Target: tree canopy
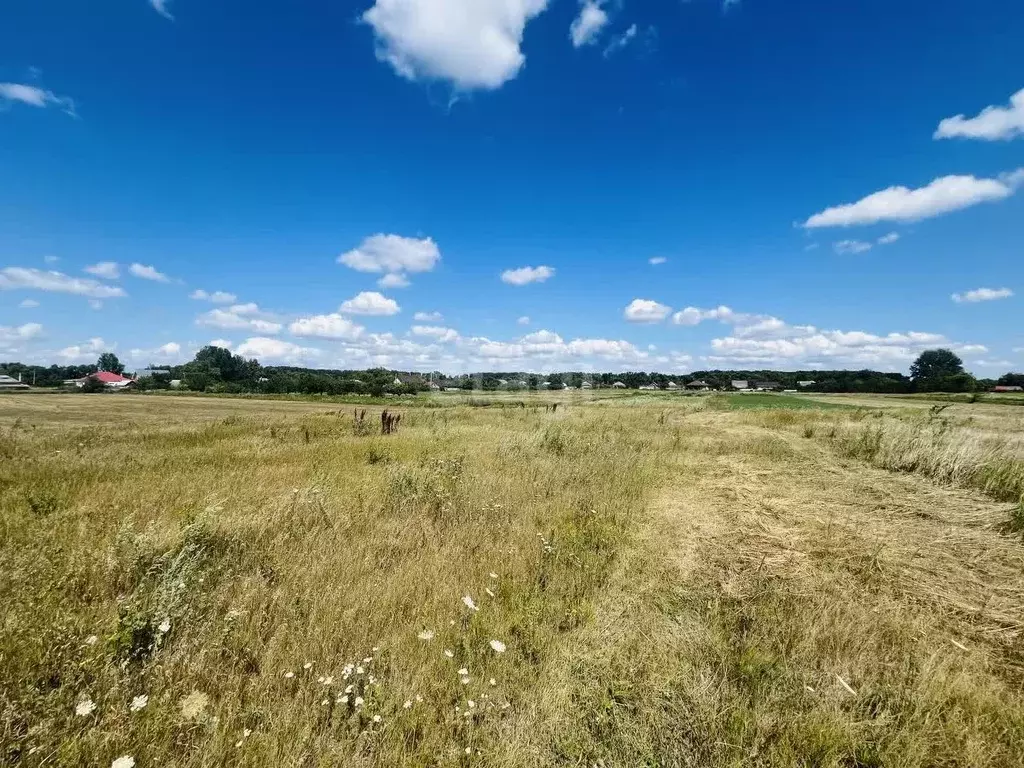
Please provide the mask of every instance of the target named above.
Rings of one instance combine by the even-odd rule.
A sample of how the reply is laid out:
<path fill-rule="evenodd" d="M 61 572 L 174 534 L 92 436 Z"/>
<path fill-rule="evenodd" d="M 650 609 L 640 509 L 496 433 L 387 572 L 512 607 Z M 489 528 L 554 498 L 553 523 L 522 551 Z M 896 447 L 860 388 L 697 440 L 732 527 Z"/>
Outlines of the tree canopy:
<path fill-rule="evenodd" d="M 97 363 L 97 367 L 99 371 L 104 371 L 118 374 L 122 374 L 126 367 L 121 363 L 118 357 L 113 352 L 104 352 L 99 357 Z"/>
<path fill-rule="evenodd" d="M 910 371 L 911 378 L 917 390 L 923 392 L 934 391 L 957 392 L 972 391 L 977 387 L 973 377 L 965 372 L 961 358 L 948 349 L 941 348 L 922 352 L 911 366 Z"/>

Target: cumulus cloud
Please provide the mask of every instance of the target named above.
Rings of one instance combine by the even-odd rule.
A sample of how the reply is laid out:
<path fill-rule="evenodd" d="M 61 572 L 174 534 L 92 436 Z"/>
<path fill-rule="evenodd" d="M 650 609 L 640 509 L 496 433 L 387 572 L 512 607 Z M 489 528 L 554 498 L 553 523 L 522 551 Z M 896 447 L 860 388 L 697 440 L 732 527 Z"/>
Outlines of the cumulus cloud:
<path fill-rule="evenodd" d="M 532 267 L 528 266 L 522 268 L 506 270 L 501 275 L 501 280 L 508 284 L 516 286 L 523 286 L 532 283 L 546 281 L 555 275 L 555 269 L 548 266 L 544 266 Z"/>
<path fill-rule="evenodd" d="M 349 314 L 373 316 L 391 316 L 400 312 L 400 307 L 395 300 L 388 298 L 377 292 L 362 292 L 354 297 L 342 303 L 339 309 L 340 312 Z"/>
<path fill-rule="evenodd" d="M 189 298 L 196 300 L 207 301 L 217 304 L 230 304 L 237 301 L 237 296 L 232 293 L 221 291 L 208 292 L 201 289 L 197 289 L 189 294 Z"/>
<path fill-rule="evenodd" d="M 1003 299 L 1012 297 L 1014 293 L 1011 289 L 1007 288 L 994 289 L 988 288 L 979 288 L 961 293 L 954 293 L 951 297 L 954 302 L 959 303 L 975 303 Z"/>
<path fill-rule="evenodd" d="M 83 271 L 103 279 L 114 280 L 118 279 L 120 275 L 119 264 L 109 261 L 104 261 L 96 264 L 85 267 Z"/>
<path fill-rule="evenodd" d="M 0 84 L 0 108 L 15 102 L 38 108 L 45 108 L 49 106 L 57 106 L 70 116 L 76 116 L 73 100 L 67 97 L 58 96 L 52 92 L 33 85 L 20 84 L 4 82 Z"/>
<path fill-rule="evenodd" d="M 897 242 L 900 238 L 900 233 L 893 232 L 878 238 L 877 243 L 880 245 L 886 245 L 891 244 Z"/>
<path fill-rule="evenodd" d="M 208 342 L 208 346 L 212 346 L 227 349 L 232 349 L 233 343 L 229 340 L 221 338 L 217 338 L 212 340 Z"/>
<path fill-rule="evenodd" d="M 439 312 L 425 312 L 421 311 L 415 313 L 414 320 L 418 322 L 432 323 L 443 322 L 443 315 Z"/>
<path fill-rule="evenodd" d="M 170 282 L 170 278 L 166 275 L 160 272 L 151 265 L 145 265 L 138 263 L 134 263 L 129 266 L 129 271 L 132 275 L 141 279 L 165 283 Z"/>
<path fill-rule="evenodd" d="M 318 315 L 301 318 L 291 323 L 289 327 L 289 332 L 296 337 L 308 337 L 313 338 L 354 340 L 359 338 L 363 333 L 365 329 L 348 318 L 336 313 L 331 314 Z"/>
<path fill-rule="evenodd" d="M 652 300 L 642 299 L 635 299 L 624 309 L 624 317 L 627 321 L 637 323 L 655 323 L 663 321 L 671 311 L 671 307 L 664 305 Z"/>
<path fill-rule="evenodd" d="M 832 207 L 810 217 L 803 226 L 807 228 L 838 227 L 873 224 L 883 221 L 905 222 L 926 219 L 970 207 L 981 203 L 997 201 L 1010 197 L 1024 180 L 1024 168 L 996 179 L 968 176 L 947 176 L 936 179 L 924 187 L 912 189 L 902 186 L 895 186 L 872 194 L 856 202 Z"/>
<path fill-rule="evenodd" d="M 546 9 L 549 0 L 377 0 L 363 15 L 362 20 L 374 29 L 377 60 L 388 63 L 398 75 L 410 80 L 439 80 L 449 82 L 459 90 L 496 89 L 516 76 L 526 61 L 520 47 L 526 24 Z"/>
<path fill-rule="evenodd" d="M 672 318 L 673 324 L 687 326 L 694 326 L 705 320 L 718 320 L 727 321 L 733 318 L 735 314 L 729 307 L 723 306 L 708 310 L 692 307 L 687 307 L 674 314 Z"/>
<path fill-rule="evenodd" d="M 113 347 L 115 345 L 109 345 L 100 337 L 94 337 L 81 344 L 73 345 L 69 346 L 57 351 L 56 356 L 65 362 L 69 364 L 89 362 L 94 362 L 99 354 Z"/>
<path fill-rule="evenodd" d="M 669 260 L 665 257 L 659 257 L 653 257 L 648 259 L 648 263 L 655 266 L 663 264 Z"/>
<path fill-rule="evenodd" d="M 755 338 L 736 335 L 711 340 L 712 354 L 706 357 L 707 362 L 737 367 L 748 367 L 756 365 L 789 367 L 819 364 L 834 366 L 883 366 L 906 365 L 926 349 L 938 346 L 947 347 L 962 354 L 987 351 L 983 346 L 953 342 L 940 334 L 916 332 L 892 333 L 883 336 L 861 331 L 838 331 L 818 330 L 810 326 L 797 326 L 797 333 L 773 338 Z"/>
<path fill-rule="evenodd" d="M 440 250 L 435 242 L 430 238 L 421 239 L 409 238 L 392 234 L 377 234 L 367 238 L 356 248 L 340 255 L 336 261 L 357 271 L 372 273 L 386 273 L 379 283 L 380 287 L 406 287 L 409 283 L 405 273 L 419 273 L 433 270 L 441 258 Z"/>
<path fill-rule="evenodd" d="M 196 320 L 197 325 L 232 330 L 244 330 L 267 334 L 276 334 L 281 331 L 282 325 L 261 311 L 256 303 L 234 305 L 223 308 L 216 308 L 199 315 Z"/>
<path fill-rule="evenodd" d="M 322 357 L 322 350 L 315 348 L 305 347 L 283 340 L 265 337 L 250 337 L 238 346 L 236 353 L 246 358 L 254 358 L 265 364 L 308 365 L 314 364 Z"/>
<path fill-rule="evenodd" d="M 988 106 L 972 119 L 961 114 L 942 120 L 934 135 L 935 139 L 963 138 L 993 141 L 998 140 L 1009 140 L 1024 136 L 1024 88 L 1011 95 L 1008 106 Z"/>
<path fill-rule="evenodd" d="M 579 13 L 570 26 L 570 37 L 573 47 L 578 48 L 586 45 L 595 43 L 601 31 L 607 24 L 609 20 L 608 14 L 602 8 L 603 0 L 582 0 Z"/>
<path fill-rule="evenodd" d="M 859 254 L 871 250 L 873 244 L 862 241 L 854 240 L 843 240 L 833 244 L 834 251 L 838 254 L 844 255 Z"/>
<path fill-rule="evenodd" d="M 546 368 L 550 370 L 577 365 L 583 360 L 590 358 L 604 361 L 631 362 L 640 362 L 647 359 L 647 353 L 639 350 L 630 342 L 618 340 L 578 338 L 567 342 L 557 333 L 547 330 L 540 330 L 512 342 L 495 341 L 484 337 L 475 337 L 462 340 L 461 347 L 469 357 L 471 363 L 477 365 L 492 365 L 501 368 L 524 367 L 528 369 Z"/>
<path fill-rule="evenodd" d="M 428 326 L 416 325 L 411 328 L 412 335 L 432 338 L 441 343 L 445 343 L 457 341 L 460 337 L 457 331 L 450 328 L 439 326 Z"/>
<path fill-rule="evenodd" d="M 37 290 L 49 292 L 68 293 L 98 299 L 123 297 L 127 294 L 122 288 L 101 283 L 89 278 L 72 277 L 57 271 L 46 271 L 32 268 L 8 267 L 0 270 L 0 290 Z"/>
<path fill-rule="evenodd" d="M 43 331 L 43 325 L 36 323 L 28 323 L 18 326 L 0 326 L 0 342 L 17 342 L 29 340 L 36 338 L 42 335 Z"/>
<path fill-rule="evenodd" d="M 409 286 L 410 282 L 404 274 L 400 273 L 388 273 L 377 281 L 378 286 L 385 289 L 390 288 L 404 288 Z"/>

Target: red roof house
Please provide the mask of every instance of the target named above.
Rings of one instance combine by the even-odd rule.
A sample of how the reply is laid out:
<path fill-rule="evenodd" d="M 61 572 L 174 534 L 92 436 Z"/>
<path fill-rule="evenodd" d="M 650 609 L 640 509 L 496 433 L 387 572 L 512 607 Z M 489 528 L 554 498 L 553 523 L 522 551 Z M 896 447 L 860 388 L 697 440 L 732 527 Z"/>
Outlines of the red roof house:
<path fill-rule="evenodd" d="M 79 379 L 75 379 L 65 383 L 74 385 L 80 388 L 85 384 L 87 380 L 92 379 L 102 382 L 104 386 L 110 389 L 122 389 L 131 385 L 135 384 L 135 379 L 130 378 L 111 372 L 100 371 Z"/>

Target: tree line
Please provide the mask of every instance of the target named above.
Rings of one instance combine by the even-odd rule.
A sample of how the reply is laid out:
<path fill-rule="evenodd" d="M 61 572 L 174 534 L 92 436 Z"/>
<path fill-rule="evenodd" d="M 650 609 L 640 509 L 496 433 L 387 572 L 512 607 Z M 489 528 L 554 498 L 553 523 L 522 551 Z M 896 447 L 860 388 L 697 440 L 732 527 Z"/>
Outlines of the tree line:
<path fill-rule="evenodd" d="M 174 381 L 180 389 L 199 392 L 234 393 L 367 395 L 414 394 L 432 388 L 493 391 L 509 389 L 531 390 L 594 387 L 611 387 L 619 383 L 632 390 L 642 387 L 669 388 L 670 382 L 681 388 L 692 382 L 703 382 L 713 389 L 732 389 L 732 381 L 747 381 L 751 387 L 768 382 L 782 389 L 832 393 L 858 393 L 971 392 L 991 390 L 995 385 L 1024 386 L 1024 373 L 1008 373 L 997 379 L 977 379 L 965 371 L 962 360 L 949 349 L 926 350 L 913 362 L 908 375 L 870 370 L 707 370 L 675 375 L 652 372 L 595 373 L 579 371 L 561 372 L 542 375 L 529 372 L 485 372 L 455 376 L 381 369 L 331 370 L 284 366 L 263 366 L 255 359 L 247 359 L 218 346 L 205 346 L 188 363 L 159 369 L 166 372 L 140 377 L 135 387 L 140 390 L 169 389 Z M 124 372 L 125 367 L 115 354 L 106 351 L 93 365 L 39 366 L 14 362 L 0 363 L 0 372 L 39 387 L 60 387 L 65 380 L 82 378 L 97 371 Z"/>

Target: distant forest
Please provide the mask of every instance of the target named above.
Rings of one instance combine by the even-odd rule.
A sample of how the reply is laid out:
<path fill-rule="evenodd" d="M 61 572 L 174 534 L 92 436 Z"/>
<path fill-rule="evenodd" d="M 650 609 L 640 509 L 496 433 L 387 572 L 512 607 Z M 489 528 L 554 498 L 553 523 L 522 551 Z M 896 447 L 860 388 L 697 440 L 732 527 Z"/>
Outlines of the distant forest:
<path fill-rule="evenodd" d="M 864 370 L 814 370 L 792 371 L 762 370 L 708 370 L 674 375 L 651 372 L 592 373 L 579 371 L 539 374 L 528 372 L 485 372 L 452 376 L 440 372 L 426 373 L 382 369 L 354 370 L 330 370 L 283 366 L 263 366 L 256 360 L 243 358 L 223 348 L 208 346 L 199 351 L 191 362 L 174 366 L 151 366 L 131 372 L 140 377 L 136 389 L 144 390 L 172 388 L 201 392 L 229 393 L 409 395 L 435 388 L 488 391 L 557 389 L 608 388 L 620 383 L 630 389 L 649 388 L 668 389 L 673 382 L 679 389 L 698 381 L 713 389 L 730 389 L 733 381 L 747 381 L 752 388 L 760 383 L 772 385 L 780 389 L 835 393 L 909 393 L 927 391 L 960 392 L 988 391 L 997 385 L 1024 386 L 1024 373 L 1009 373 L 997 379 L 977 379 L 964 371 L 961 360 L 947 350 L 931 350 L 921 355 L 911 368 L 911 375 Z M 114 354 L 107 352 L 94 365 L 42 366 L 0 361 L 0 372 L 36 387 L 52 388 L 102 369 L 123 374 L 125 367 Z"/>

